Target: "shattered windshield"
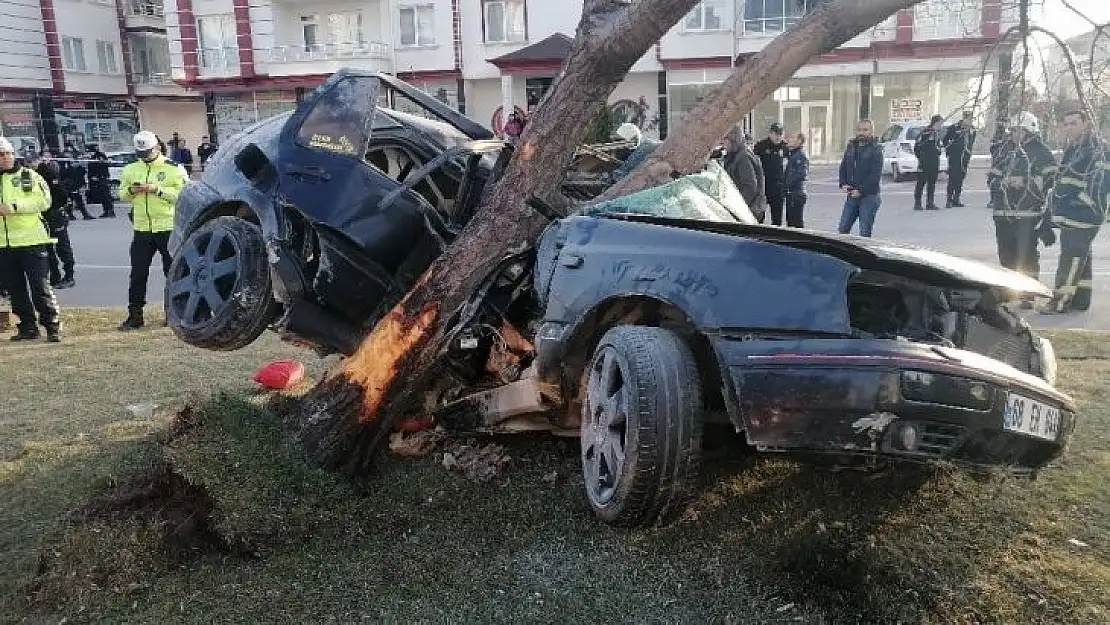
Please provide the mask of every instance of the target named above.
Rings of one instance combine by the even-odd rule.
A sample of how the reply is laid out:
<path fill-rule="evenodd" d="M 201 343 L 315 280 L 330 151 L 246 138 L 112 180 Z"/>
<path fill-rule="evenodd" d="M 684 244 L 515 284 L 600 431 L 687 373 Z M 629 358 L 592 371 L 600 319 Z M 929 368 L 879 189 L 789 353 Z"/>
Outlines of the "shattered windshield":
<path fill-rule="evenodd" d="M 589 216 L 628 213 L 679 219 L 691 219 L 729 223 L 759 224 L 726 171 L 714 161 L 710 161 L 705 171 L 685 176 L 666 184 L 583 208 L 577 214 Z"/>

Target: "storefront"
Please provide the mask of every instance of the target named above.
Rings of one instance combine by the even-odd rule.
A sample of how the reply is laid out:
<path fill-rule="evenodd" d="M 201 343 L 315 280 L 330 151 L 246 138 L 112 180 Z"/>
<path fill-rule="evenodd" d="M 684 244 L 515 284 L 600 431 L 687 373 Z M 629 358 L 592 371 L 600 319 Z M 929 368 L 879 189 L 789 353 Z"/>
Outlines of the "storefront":
<path fill-rule="evenodd" d="M 789 81 L 756 107 L 752 119 L 752 132 L 756 139 L 766 135 L 772 122 L 780 122 L 787 133 L 803 132 L 807 137 L 807 152 L 811 160 L 818 161 L 836 160 L 840 157 L 847 142 L 853 137 L 861 106 L 861 84 L 859 75 L 846 75 L 830 77 L 796 78 Z"/>
<path fill-rule="evenodd" d="M 90 145 L 95 145 L 103 152 L 128 151 L 132 149 L 132 138 L 139 128 L 137 109 L 125 100 L 87 100 L 69 98 L 55 100 L 53 113 L 54 133 L 46 137 L 48 144 L 61 149 L 70 146 L 82 152 Z"/>
<path fill-rule="evenodd" d="M 297 105 L 297 96 L 295 90 L 278 90 L 274 91 L 265 91 L 217 94 L 213 97 L 213 110 L 216 141 L 224 141 L 255 123 L 273 116 L 294 110 Z"/>
<path fill-rule="evenodd" d="M 976 112 L 975 124 L 979 129 L 992 127 L 993 119 L 994 86 L 992 73 L 981 74 L 979 70 L 947 70 L 949 71 L 885 73 L 872 77 L 871 94 L 871 108 L 877 134 L 881 134 L 893 123 L 903 123 L 907 121 L 919 121 L 926 122 L 935 114 L 943 115 L 949 122 L 957 121 L 966 109 Z M 976 153 L 985 153 L 989 147 L 989 140 L 976 141 L 974 148 Z"/>
<path fill-rule="evenodd" d="M 4 136 L 11 141 L 18 154 L 26 157 L 39 151 L 42 145 L 42 126 L 35 111 L 35 107 L 32 101 L 6 100 L 0 102 L 0 136 Z"/>

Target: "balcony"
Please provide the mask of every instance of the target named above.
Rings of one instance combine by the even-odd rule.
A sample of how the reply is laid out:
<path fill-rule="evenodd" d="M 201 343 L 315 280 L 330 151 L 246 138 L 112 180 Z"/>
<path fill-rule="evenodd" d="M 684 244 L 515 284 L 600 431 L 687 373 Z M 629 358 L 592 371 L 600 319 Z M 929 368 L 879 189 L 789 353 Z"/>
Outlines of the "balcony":
<path fill-rule="evenodd" d="M 123 0 L 124 27 L 129 30 L 144 30 L 165 31 L 164 7 L 161 2 L 150 0 Z"/>
<path fill-rule="evenodd" d="M 145 74 L 139 73 L 132 76 L 136 96 L 140 97 L 163 96 L 180 96 L 197 95 L 193 90 L 183 88 L 173 81 L 168 70 L 164 72 L 158 72 Z"/>
<path fill-rule="evenodd" d="M 363 42 L 344 44 L 291 44 L 275 46 L 268 51 L 266 63 L 266 72 L 271 76 L 288 76 L 326 74 L 332 73 L 343 67 L 351 67 L 372 71 L 393 72 L 390 48 L 387 44 L 379 42 Z"/>

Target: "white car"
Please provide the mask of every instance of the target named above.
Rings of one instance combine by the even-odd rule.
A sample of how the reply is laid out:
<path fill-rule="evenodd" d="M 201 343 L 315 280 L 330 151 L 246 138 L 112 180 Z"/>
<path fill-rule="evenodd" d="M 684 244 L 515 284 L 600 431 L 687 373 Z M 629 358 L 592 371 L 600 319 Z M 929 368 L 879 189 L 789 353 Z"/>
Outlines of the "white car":
<path fill-rule="evenodd" d="M 900 182 L 904 180 L 911 174 L 915 174 L 920 172 L 918 160 L 914 153 L 914 145 L 916 140 L 928 123 L 923 121 L 914 121 L 894 124 L 887 128 L 880 138 L 880 142 L 883 150 L 884 166 L 884 174 L 890 174 L 895 182 Z M 940 171 L 947 173 L 948 169 L 948 160 L 943 151 L 940 157 Z M 949 125 L 945 125 L 940 132 L 942 139 L 947 131 Z"/>

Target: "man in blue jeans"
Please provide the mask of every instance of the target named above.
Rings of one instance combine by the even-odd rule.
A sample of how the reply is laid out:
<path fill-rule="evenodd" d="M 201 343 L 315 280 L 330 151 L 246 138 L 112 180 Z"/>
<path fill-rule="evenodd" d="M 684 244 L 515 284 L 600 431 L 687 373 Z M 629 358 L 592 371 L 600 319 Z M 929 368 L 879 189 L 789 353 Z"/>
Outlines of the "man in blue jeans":
<path fill-rule="evenodd" d="M 880 185 L 883 163 L 882 149 L 874 134 L 873 122 L 865 119 L 857 123 L 857 137 L 849 142 L 840 165 L 839 176 L 839 186 L 847 195 L 840 221 L 838 231 L 843 234 L 849 233 L 858 218 L 859 224 L 859 235 L 871 238 L 875 218 L 881 204 Z"/>

